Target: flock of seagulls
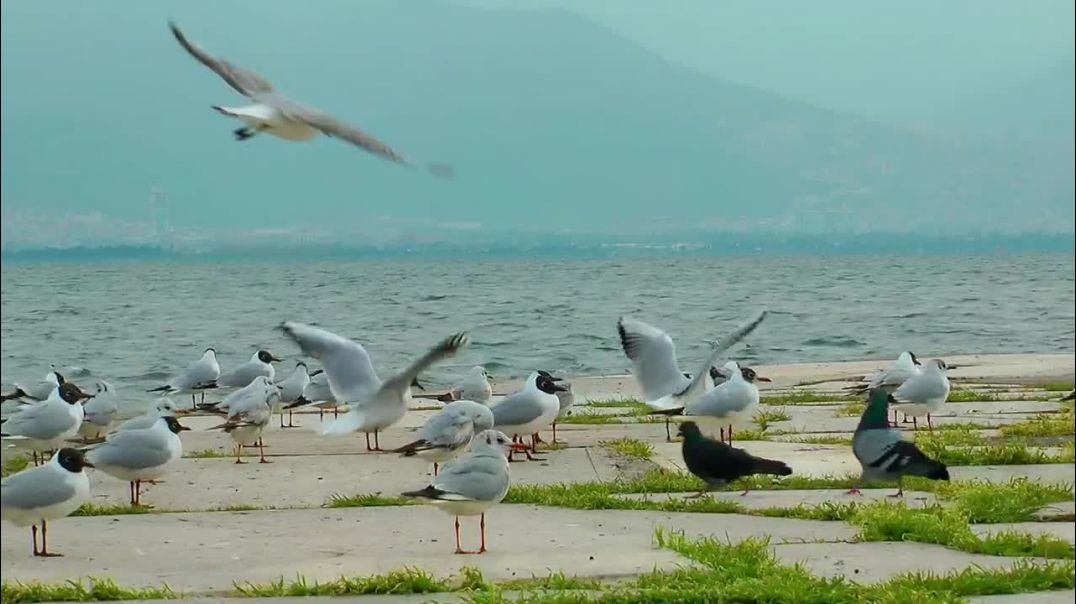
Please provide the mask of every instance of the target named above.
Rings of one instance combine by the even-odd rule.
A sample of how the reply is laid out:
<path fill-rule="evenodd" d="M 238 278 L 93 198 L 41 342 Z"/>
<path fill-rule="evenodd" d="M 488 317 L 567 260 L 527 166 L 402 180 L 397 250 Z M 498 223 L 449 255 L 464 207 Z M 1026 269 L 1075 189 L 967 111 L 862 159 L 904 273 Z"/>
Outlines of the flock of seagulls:
<path fill-rule="evenodd" d="M 297 362 L 293 371 L 277 382 L 275 364 L 282 360 L 267 350 L 258 350 L 244 363 L 224 373 L 212 348 L 170 380 L 149 392 L 162 396 L 144 414 L 120 422 L 114 391 L 105 381 L 90 395 L 54 369 L 40 385 L 18 386 L 4 398 L 3 444 L 32 452 L 35 465 L 2 481 L 2 518 L 33 527 L 34 555 L 47 555 L 47 522 L 68 515 L 91 496 L 85 467 L 129 483 L 130 505 L 142 505 L 141 486 L 164 478 L 183 455 L 180 417 L 195 411 L 219 416 L 222 422 L 208 429 L 225 431 L 235 443 L 236 463 L 243 463 L 243 448 L 258 447 L 260 463 L 271 463 L 264 455 L 264 431 L 276 413 L 283 418 L 298 408 L 334 409 L 334 417 L 322 423 L 322 435 L 333 436 L 363 433 L 367 450 L 420 458 L 433 464 L 433 479 L 427 487 L 402 494 L 439 507 L 455 517 L 456 553 L 466 553 L 460 542 L 459 516 L 480 516 L 481 546 L 476 553 L 486 552 L 485 512 L 504 498 L 510 483 L 509 465 L 519 452 L 527 460 L 538 459 L 539 432 L 554 428 L 575 402 L 570 383 L 544 370 L 533 370 L 519 390 L 495 400 L 487 371 L 476 365 L 443 394 L 429 396 L 444 403 L 405 445 L 383 450 L 379 436 L 405 416 L 420 376 L 432 366 L 460 353 L 471 341 L 465 332 L 448 336 L 395 372 L 379 375 L 364 345 L 309 323 L 285 322 L 279 327 L 304 355 L 322 366 L 311 372 L 305 359 Z M 732 445 L 734 429 L 751 420 L 759 405 L 758 382 L 768 381 L 752 368 L 721 357 L 763 323 L 763 311 L 717 342 L 693 374 L 681 371 L 672 338 L 659 328 L 625 316 L 616 325 L 621 346 L 647 404 L 656 415 L 681 418 L 682 453 L 687 468 L 710 488 L 722 487 L 742 477 L 758 474 L 787 475 L 793 472 L 785 462 L 760 458 Z M 902 495 L 901 480 L 906 474 L 947 481 L 948 471 L 902 437 L 888 417 L 891 406 L 917 418 L 937 411 L 948 395 L 947 365 L 939 359 L 922 363 L 907 351 L 890 368 L 869 377 L 861 389 L 870 399 L 853 440 L 853 452 L 862 465 L 862 479 L 895 482 Z M 82 446 L 72 444 L 81 435 Z"/>

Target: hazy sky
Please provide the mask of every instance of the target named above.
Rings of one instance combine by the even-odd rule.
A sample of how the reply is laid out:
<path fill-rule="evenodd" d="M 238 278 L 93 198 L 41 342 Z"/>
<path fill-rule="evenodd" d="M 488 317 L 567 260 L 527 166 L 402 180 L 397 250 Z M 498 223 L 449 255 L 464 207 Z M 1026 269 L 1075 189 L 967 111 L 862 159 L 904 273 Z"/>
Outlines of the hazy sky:
<path fill-rule="evenodd" d="M 892 3 L 834 0 L 790 3 L 681 1 L 666 3 L 584 0 L 326 1 L 313 4 L 267 0 L 214 3 L 120 0 L 97 3 L 7 0 L 0 4 L 3 235 L 31 236 L 51 221 L 93 238 L 146 228 L 150 187 L 164 187 L 178 228 L 379 230 L 405 222 L 429 230 L 502 226 L 567 229 L 708 225 L 801 224 L 806 211 L 817 226 L 837 217 L 844 228 L 871 228 L 885 220 L 885 205 L 963 197 L 951 210 L 958 219 L 977 192 L 969 173 L 999 177 L 993 163 L 1012 155 L 1012 173 L 982 187 L 1012 196 L 1066 201 L 1071 216 L 1071 126 L 1056 134 L 1062 142 L 1023 148 L 1007 143 L 964 151 L 962 140 L 865 127 L 854 115 L 944 127 L 982 96 L 986 123 L 1006 112 L 1022 119 L 1071 110 L 1071 84 L 1058 96 L 1053 73 L 1072 79 L 1074 2 L 911 1 Z M 243 102 L 223 82 L 184 53 L 167 32 L 167 18 L 176 18 L 191 38 L 213 52 L 263 73 L 287 93 L 366 129 L 418 161 L 446 160 L 456 164 L 460 178 L 448 184 L 390 165 L 333 140 L 294 145 L 264 136 L 238 144 L 230 132 L 239 125 L 211 111 L 210 105 Z M 1035 81 L 1033 103 L 993 93 Z M 892 175 L 939 183 L 923 190 L 884 180 Z M 720 80 L 751 86 L 836 113 L 726 85 Z M 1040 224 L 1055 224 L 1058 215 L 1026 213 Z M 864 198 L 874 207 L 869 219 L 857 216 Z"/>

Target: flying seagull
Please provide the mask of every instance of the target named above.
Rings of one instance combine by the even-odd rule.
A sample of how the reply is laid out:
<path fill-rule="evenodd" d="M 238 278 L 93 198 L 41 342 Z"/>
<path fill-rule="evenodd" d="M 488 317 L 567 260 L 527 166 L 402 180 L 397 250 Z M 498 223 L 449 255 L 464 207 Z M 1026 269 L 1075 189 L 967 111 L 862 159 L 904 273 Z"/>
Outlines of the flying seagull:
<path fill-rule="evenodd" d="M 236 91 L 252 100 L 253 104 L 242 107 L 212 106 L 221 114 L 241 120 L 246 125 L 233 131 L 238 141 L 246 140 L 262 132 L 290 141 L 308 141 L 320 134 L 344 140 L 384 159 L 408 166 L 413 166 L 407 159 L 379 140 L 319 110 L 294 101 L 278 92 L 268 80 L 254 72 L 212 55 L 188 40 L 174 22 L 169 22 L 170 29 L 181 46 L 198 61 L 216 73 Z M 440 177 L 453 177 L 452 167 L 442 164 L 430 164 L 427 169 L 434 175 Z"/>

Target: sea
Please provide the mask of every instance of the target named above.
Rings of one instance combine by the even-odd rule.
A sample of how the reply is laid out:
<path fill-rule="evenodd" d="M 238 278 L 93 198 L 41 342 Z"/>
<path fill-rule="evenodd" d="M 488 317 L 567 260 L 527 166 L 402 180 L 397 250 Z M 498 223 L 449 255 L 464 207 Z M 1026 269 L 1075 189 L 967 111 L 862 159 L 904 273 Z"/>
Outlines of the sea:
<path fill-rule="evenodd" d="M 283 359 L 277 373 L 284 376 L 302 356 L 278 328 L 284 320 L 311 322 L 364 344 L 383 376 L 406 364 L 442 338 L 462 330 L 471 334 L 472 346 L 462 354 L 433 369 L 424 381 L 443 385 L 471 366 L 483 364 L 496 380 L 522 376 L 539 368 L 570 376 L 624 374 L 630 366 L 620 348 L 616 328 L 618 317 L 631 314 L 670 333 L 686 371 L 702 359 L 709 344 L 764 308 L 771 313 L 757 331 L 729 354 L 734 358 L 756 364 L 887 358 L 909 349 L 923 358 L 969 353 L 1073 353 L 1076 327 L 1073 254 L 938 256 L 679 257 L 626 259 L 376 259 L 280 262 L 236 261 L 163 261 L 8 264 L 2 268 L 2 383 L 41 379 L 52 365 L 78 368 L 76 382 L 106 379 L 131 402 L 148 400 L 147 389 L 161 384 L 213 346 L 225 371 L 264 347 Z"/>

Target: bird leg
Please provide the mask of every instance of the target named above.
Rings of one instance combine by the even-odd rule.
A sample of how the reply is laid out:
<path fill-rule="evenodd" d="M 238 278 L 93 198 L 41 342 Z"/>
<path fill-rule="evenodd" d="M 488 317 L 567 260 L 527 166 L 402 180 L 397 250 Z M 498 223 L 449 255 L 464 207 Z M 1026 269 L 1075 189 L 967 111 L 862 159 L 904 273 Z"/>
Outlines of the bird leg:
<path fill-rule="evenodd" d="M 37 536 L 37 524 L 31 525 L 32 537 L 33 544 L 32 545 L 32 556 L 38 556 L 39 554 Z"/>
<path fill-rule="evenodd" d="M 129 504 L 132 506 L 136 505 L 135 484 L 132 480 L 129 484 Z"/>
<path fill-rule="evenodd" d="M 42 518 L 41 525 L 41 546 L 40 551 L 35 555 L 42 557 L 59 557 L 63 554 L 55 553 L 51 553 L 47 551 L 47 521 Z"/>
<path fill-rule="evenodd" d="M 333 414 L 335 420 L 336 418 L 337 420 L 339 411 L 338 412 L 338 407 L 334 407 L 333 410 Z"/>
<path fill-rule="evenodd" d="M 292 428 L 299 427 L 294 424 L 293 417 L 293 412 L 290 408 L 288 411 L 288 421 L 287 425 L 283 426 L 285 428 Z"/>
<path fill-rule="evenodd" d="M 903 419 L 902 418 L 902 423 L 909 423 L 909 417 L 906 413 L 902 413 Z M 913 420 L 914 422 L 914 417 Z"/>
<path fill-rule="evenodd" d="M 266 459 L 264 451 L 264 445 L 260 437 L 258 443 L 259 452 L 260 456 L 259 463 L 273 463 Z"/>
<path fill-rule="evenodd" d="M 862 495 L 862 491 L 860 490 L 859 485 L 855 485 L 846 492 L 846 494 L 851 495 L 857 495 L 861 496 Z"/>
<path fill-rule="evenodd" d="M 532 442 L 538 442 L 545 443 L 545 442 L 542 438 L 541 440 L 540 434 L 536 432 L 532 436 Z"/>
<path fill-rule="evenodd" d="M 196 395 L 193 391 L 191 394 L 192 405 L 192 409 L 193 408 L 197 406 L 196 399 Z M 204 392 L 203 395 L 204 397 Z"/>
<path fill-rule="evenodd" d="M 672 442 L 673 440 L 671 436 L 670 425 L 670 419 L 667 415 L 665 421 L 665 426 L 667 437 L 667 442 Z"/>
<path fill-rule="evenodd" d="M 259 131 L 246 127 L 242 127 L 232 131 L 237 141 L 243 141 L 248 139 L 254 136 Z"/>
<path fill-rule="evenodd" d="M 557 444 L 558 442 L 556 434 L 556 422 L 552 422 L 552 444 Z"/>
<path fill-rule="evenodd" d="M 917 418 L 914 416 L 912 416 L 913 430 L 913 431 L 917 431 Z"/>
<path fill-rule="evenodd" d="M 433 476 L 437 476 L 439 472 L 439 463 L 434 461 L 433 466 Z"/>
<path fill-rule="evenodd" d="M 480 520 L 481 542 L 480 548 L 478 551 L 479 554 L 487 552 L 486 541 L 485 520 L 484 513 L 483 513 Z"/>
<path fill-rule="evenodd" d="M 39 455 L 37 451 L 33 449 L 32 454 L 32 459 L 34 467 L 39 465 Z"/>
<path fill-rule="evenodd" d="M 244 464 L 247 462 L 242 461 L 241 456 L 242 458 L 242 445 L 236 444 L 236 459 L 235 464 Z"/>
<path fill-rule="evenodd" d="M 728 427 L 728 444 L 731 445 L 733 440 L 733 426 L 730 424 Z"/>
<path fill-rule="evenodd" d="M 891 498 L 903 498 L 904 494 L 903 495 L 902 478 L 898 480 L 898 491 L 894 494 L 888 496 Z"/>
<path fill-rule="evenodd" d="M 370 433 L 366 432 L 368 433 L 365 433 L 366 443 L 366 449 L 368 452 L 373 450 L 370 439 Z"/>
<path fill-rule="evenodd" d="M 375 430 L 373 434 L 374 434 L 374 451 L 381 452 L 385 451 L 380 447 L 379 440 L 379 430 Z"/>
<path fill-rule="evenodd" d="M 931 418 L 931 414 L 928 412 L 926 416 L 928 427 L 928 431 L 932 431 L 933 430 Z"/>
<path fill-rule="evenodd" d="M 719 428 L 719 438 L 721 442 L 725 442 L 725 431 L 724 427 L 720 427 L 722 428 Z"/>
<path fill-rule="evenodd" d="M 324 409 L 319 408 L 318 413 L 319 411 L 319 421 L 323 421 L 324 419 Z"/>

